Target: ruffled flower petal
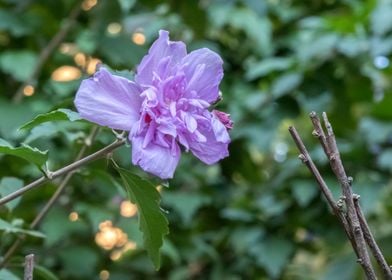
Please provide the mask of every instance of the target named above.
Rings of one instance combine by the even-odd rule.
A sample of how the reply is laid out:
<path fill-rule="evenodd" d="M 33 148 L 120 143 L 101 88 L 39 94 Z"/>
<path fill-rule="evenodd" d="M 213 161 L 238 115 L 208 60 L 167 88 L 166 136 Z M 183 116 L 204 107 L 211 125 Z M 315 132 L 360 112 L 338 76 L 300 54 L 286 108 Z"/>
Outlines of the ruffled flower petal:
<path fill-rule="evenodd" d="M 151 141 L 146 147 L 143 147 L 144 137 L 138 136 L 131 139 L 132 143 L 132 161 L 134 165 L 139 165 L 142 169 L 163 179 L 168 179 L 172 178 L 175 170 L 178 164 L 180 157 L 180 149 L 177 143 L 173 142 L 170 147 L 164 147 Z"/>
<path fill-rule="evenodd" d="M 189 141 L 189 147 L 192 153 L 198 158 L 202 161 L 207 164 L 213 164 L 226 157 L 229 155 L 228 150 L 228 144 L 230 143 L 230 139 L 226 129 L 224 125 L 217 119 L 214 116 L 211 121 L 210 126 L 203 125 L 198 129 L 201 134 L 205 137 L 205 141 Z"/>
<path fill-rule="evenodd" d="M 186 90 L 188 95 L 193 98 L 198 98 L 206 101 L 211 104 L 212 103 L 219 99 L 219 85 L 223 77 L 223 62 L 219 55 L 212 51 L 206 48 L 201 48 L 190 53 L 182 60 L 183 70 L 188 80 L 188 82 Z"/>
<path fill-rule="evenodd" d="M 169 31 L 159 30 L 159 37 L 152 45 L 147 55 L 143 58 L 141 62 L 137 68 L 137 73 L 135 77 L 136 82 L 143 85 L 150 85 L 153 83 L 154 77 L 159 76 L 157 77 L 166 76 L 166 71 L 174 71 L 173 66 L 180 62 L 186 55 L 186 47 L 184 43 L 180 41 L 169 41 Z"/>
<path fill-rule="evenodd" d="M 120 130 L 130 131 L 133 124 L 137 122 L 140 116 L 140 108 L 142 101 L 140 94 L 141 91 L 135 83 L 122 77 L 113 75 L 104 68 L 100 68 L 100 70 L 94 74 L 94 76 L 87 79 L 82 82 L 76 95 L 74 103 L 81 117 L 97 124 Z"/>

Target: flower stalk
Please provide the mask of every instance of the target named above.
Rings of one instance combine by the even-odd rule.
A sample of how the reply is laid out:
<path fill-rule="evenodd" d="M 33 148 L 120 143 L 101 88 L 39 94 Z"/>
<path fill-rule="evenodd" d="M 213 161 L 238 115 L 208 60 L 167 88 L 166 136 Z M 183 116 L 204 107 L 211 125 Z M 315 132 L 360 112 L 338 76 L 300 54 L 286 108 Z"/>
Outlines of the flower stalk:
<path fill-rule="evenodd" d="M 93 161 L 101 158 L 105 156 L 126 143 L 126 139 L 120 138 L 115 141 L 107 146 L 92 154 L 70 164 L 64 167 L 52 172 L 51 177 L 43 176 L 33 182 L 10 194 L 0 199 L 0 206 L 1 206 L 10 201 L 22 195 L 28 191 L 37 187 L 47 182 L 55 179 L 71 172 Z"/>

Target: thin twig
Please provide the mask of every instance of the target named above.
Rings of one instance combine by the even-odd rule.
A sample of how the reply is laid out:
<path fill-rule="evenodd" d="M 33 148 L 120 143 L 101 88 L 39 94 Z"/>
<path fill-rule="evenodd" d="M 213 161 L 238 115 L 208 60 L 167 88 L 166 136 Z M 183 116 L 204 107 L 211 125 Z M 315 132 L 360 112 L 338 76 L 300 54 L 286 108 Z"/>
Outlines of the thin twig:
<path fill-rule="evenodd" d="M 30 254 L 25 257 L 24 280 L 33 280 L 34 261 L 34 255 L 32 254 Z"/>
<path fill-rule="evenodd" d="M 353 194 L 351 184 L 352 179 L 349 179 L 343 166 L 332 127 L 325 112 L 322 115 L 327 132 L 326 139 L 329 153 L 328 155 L 331 167 L 337 178 L 341 186 L 343 195 L 345 199 L 347 211 L 347 219 L 351 230 L 352 236 L 360 257 L 358 261 L 364 269 L 368 279 L 376 279 L 375 273 L 370 261 L 370 257 L 366 248 L 366 244 L 365 240 L 354 205 Z"/>
<path fill-rule="evenodd" d="M 44 176 L 40 178 L 26 186 L 0 199 L 0 206 L 20 196 L 26 192 L 47 182 L 73 171 L 90 162 L 103 157 L 119 147 L 125 144 L 126 139 L 122 139 L 118 139 L 109 145 L 94 153 L 68 165 L 51 173 L 50 172 L 50 176 Z"/>
<path fill-rule="evenodd" d="M 72 176 L 73 176 L 73 172 L 70 172 L 63 178 L 57 189 L 50 199 L 43 208 L 38 214 L 32 222 L 29 227 L 32 230 L 36 228 L 46 215 L 48 212 L 56 202 L 64 190 Z M 4 255 L 0 262 L 0 269 L 4 267 L 26 237 L 24 234 L 20 234 Z M 85 153 L 88 147 L 90 147 L 99 130 L 99 126 L 94 126 L 89 136 L 85 139 L 84 144 L 80 150 L 75 160 L 76 161 L 81 159 Z"/>
<path fill-rule="evenodd" d="M 315 112 L 311 112 L 309 115 L 314 127 L 313 136 L 317 137 L 318 138 L 325 153 L 328 157 L 329 158 L 330 153 L 328 143 L 327 145 L 326 137 L 319 118 Z"/>
<path fill-rule="evenodd" d="M 375 259 L 379 265 L 383 273 L 385 279 L 392 279 L 392 272 L 382 253 L 371 232 L 368 224 L 359 204 L 359 195 L 355 195 L 354 198 L 354 203 L 355 207 L 359 220 L 365 239 Z"/>
<path fill-rule="evenodd" d="M 330 190 L 313 161 L 302 140 L 298 133 L 294 127 L 289 127 L 289 131 L 297 147 L 300 152 L 300 156 L 299 157 L 302 161 L 308 168 L 315 178 L 318 184 L 320 189 L 325 197 L 328 203 L 332 209 L 334 213 L 339 219 L 342 225 L 349 240 L 353 245 L 353 241 L 348 223 L 346 218 L 344 214 L 341 210 L 337 205 Z"/>
<path fill-rule="evenodd" d="M 65 38 L 76 22 L 76 19 L 79 15 L 81 11 L 81 6 L 78 0 L 76 5 L 71 11 L 69 15 L 65 20 L 64 24 L 57 33 L 40 53 L 38 60 L 30 76 L 25 83 L 20 86 L 17 91 L 13 98 L 13 103 L 20 103 L 23 98 L 23 92 L 24 88 L 28 85 L 36 85 L 38 79 L 41 72 L 42 68 L 53 52 L 58 46 Z"/>

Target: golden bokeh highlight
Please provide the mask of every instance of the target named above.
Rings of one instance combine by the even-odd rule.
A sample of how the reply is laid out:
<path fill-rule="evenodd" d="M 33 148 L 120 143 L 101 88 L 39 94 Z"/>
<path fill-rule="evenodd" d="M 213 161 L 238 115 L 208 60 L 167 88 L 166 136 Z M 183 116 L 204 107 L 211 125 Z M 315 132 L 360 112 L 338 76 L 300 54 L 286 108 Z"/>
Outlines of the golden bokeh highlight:
<path fill-rule="evenodd" d="M 112 252 L 110 255 L 111 260 L 115 261 L 120 259 L 123 255 L 125 253 L 132 250 L 135 250 L 137 247 L 136 243 L 133 241 L 128 241 L 123 247 Z"/>
<path fill-rule="evenodd" d="M 132 217 L 136 215 L 138 210 L 136 205 L 128 201 L 123 201 L 120 206 L 120 214 L 124 217 Z"/>
<path fill-rule="evenodd" d="M 110 23 L 107 27 L 107 32 L 110 34 L 115 35 L 121 32 L 122 28 L 122 25 L 116 22 L 112 22 L 114 23 Z"/>
<path fill-rule="evenodd" d="M 94 58 L 89 58 L 88 61 L 86 69 L 85 67 L 87 74 L 91 75 L 95 73 L 96 71 L 97 65 L 102 63 L 100 59 Z"/>
<path fill-rule="evenodd" d="M 23 94 L 26 96 L 32 96 L 35 92 L 35 90 L 33 86 L 31 85 L 26 85 L 23 89 Z"/>
<path fill-rule="evenodd" d="M 113 226 L 111 221 L 105 221 L 99 224 L 99 232 L 97 232 L 95 238 L 95 242 L 101 247 L 106 250 L 110 250 L 114 248 L 115 247 L 121 247 L 125 245 L 128 241 L 128 238 L 126 233 L 125 233 L 119 228 Z"/>
<path fill-rule="evenodd" d="M 110 276 L 110 275 L 109 271 L 106 270 L 102 270 L 99 275 L 100 280 L 108 280 Z"/>
<path fill-rule="evenodd" d="M 144 34 L 140 32 L 134 32 L 132 36 L 132 40 L 135 44 L 139 45 L 143 45 L 145 43 L 146 39 Z"/>
<path fill-rule="evenodd" d="M 87 11 L 91 9 L 97 4 L 97 0 L 84 0 L 82 4 L 82 9 L 85 11 Z"/>
<path fill-rule="evenodd" d="M 81 67 L 85 67 L 85 66 L 87 62 L 87 60 L 86 55 L 80 52 L 79 52 L 75 54 L 73 58 L 74 58 L 74 60 L 75 64 Z"/>
<path fill-rule="evenodd" d="M 81 77 L 81 72 L 78 68 L 73 66 L 69 66 L 65 65 L 58 68 L 53 72 L 51 76 L 52 80 L 59 82 L 66 82 L 78 79 Z"/>
<path fill-rule="evenodd" d="M 162 185 L 158 185 L 157 184 L 156 189 L 160 194 L 162 192 L 163 188 L 163 186 Z"/>
<path fill-rule="evenodd" d="M 62 54 L 73 55 L 76 53 L 77 53 L 77 48 L 76 44 L 72 43 L 62 43 L 59 48 L 59 49 Z"/>
<path fill-rule="evenodd" d="M 77 212 L 71 212 L 69 215 L 69 220 L 73 222 L 77 221 L 79 218 L 79 216 Z"/>

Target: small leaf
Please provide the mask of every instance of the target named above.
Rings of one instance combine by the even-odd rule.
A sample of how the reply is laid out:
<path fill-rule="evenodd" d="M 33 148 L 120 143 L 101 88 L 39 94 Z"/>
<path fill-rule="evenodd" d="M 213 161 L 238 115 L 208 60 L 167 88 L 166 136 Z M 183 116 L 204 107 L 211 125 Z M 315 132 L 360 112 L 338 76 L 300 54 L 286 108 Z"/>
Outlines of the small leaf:
<path fill-rule="evenodd" d="M 41 238 L 45 238 L 46 237 L 43 233 L 36 231 L 30 230 L 26 230 L 19 227 L 4 220 L 0 219 L 0 231 L 3 231 L 7 233 L 20 233 L 28 235 L 35 237 Z"/>
<path fill-rule="evenodd" d="M 246 79 L 250 81 L 267 75 L 272 72 L 285 70 L 289 68 L 294 64 L 294 60 L 292 58 L 280 57 L 272 57 L 263 60 L 260 62 L 253 65 L 250 65 L 245 75 Z"/>
<path fill-rule="evenodd" d="M 9 143 L 3 139 L 0 138 L 0 153 L 5 154 L 17 156 L 37 165 L 38 167 L 42 167 L 46 162 L 48 158 L 48 151 L 42 151 L 36 148 L 31 147 L 23 143 L 21 147 L 12 147 L 10 143 Z"/>
<path fill-rule="evenodd" d="M 14 274 L 8 270 L 6 269 L 1 269 L 0 272 L 0 279 L 15 280 L 19 280 L 21 279 Z"/>
<path fill-rule="evenodd" d="M 54 121 L 60 121 L 64 120 L 75 121 L 82 119 L 81 118 L 78 113 L 68 109 L 57 109 L 57 110 L 47 113 L 38 115 L 31 121 L 21 126 L 19 129 L 25 129 L 29 130 L 40 124 L 47 122 Z"/>
<path fill-rule="evenodd" d="M 159 269 L 160 265 L 160 255 L 159 251 L 163 244 L 163 236 L 169 234 L 168 223 L 166 218 L 163 214 L 159 205 L 160 199 L 160 194 L 155 188 L 153 184 L 126 170 L 118 167 L 116 168 L 122 179 L 131 202 L 137 205 L 139 216 L 139 227 L 143 233 L 144 245 L 156 269 Z"/>
<path fill-rule="evenodd" d="M 303 79 L 303 78 L 302 74 L 298 73 L 290 72 L 292 73 L 286 73 L 281 76 L 277 79 L 275 81 L 272 86 L 271 93 L 272 91 L 272 95 L 278 98 L 293 91 L 294 90 L 300 85 Z"/>
<path fill-rule="evenodd" d="M 3 177 L 0 182 L 0 196 L 3 197 L 23 187 L 24 183 L 23 181 L 17 178 L 11 177 Z M 19 197 L 5 204 L 6 207 L 11 211 L 17 206 L 21 199 L 21 197 Z"/>
<path fill-rule="evenodd" d="M 1 54 L 0 61 L 0 69 L 4 72 L 12 76 L 15 80 L 23 82 L 28 80 L 31 75 L 33 71 L 34 65 L 36 65 L 37 57 L 35 53 L 28 51 L 7 51 Z"/>
<path fill-rule="evenodd" d="M 182 220 L 186 225 L 190 225 L 192 221 L 197 210 L 206 204 L 208 204 L 210 201 L 209 197 L 195 193 L 183 192 L 179 192 L 175 193 L 166 193 L 164 202 L 174 209 L 175 209 L 177 213 L 181 216 Z"/>
<path fill-rule="evenodd" d="M 34 267 L 34 278 L 48 280 L 59 280 L 59 279 L 56 275 L 46 268 L 42 266 L 35 264 Z"/>

